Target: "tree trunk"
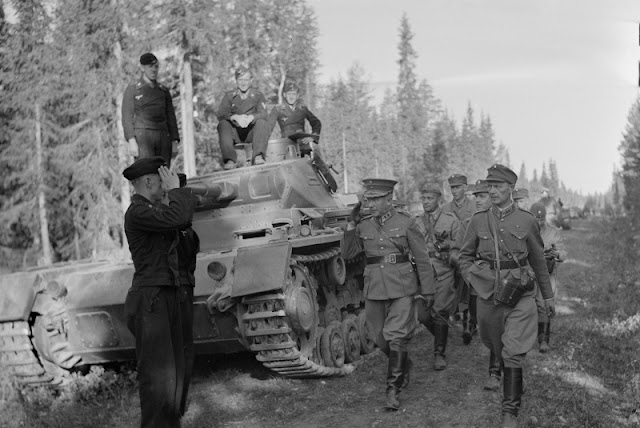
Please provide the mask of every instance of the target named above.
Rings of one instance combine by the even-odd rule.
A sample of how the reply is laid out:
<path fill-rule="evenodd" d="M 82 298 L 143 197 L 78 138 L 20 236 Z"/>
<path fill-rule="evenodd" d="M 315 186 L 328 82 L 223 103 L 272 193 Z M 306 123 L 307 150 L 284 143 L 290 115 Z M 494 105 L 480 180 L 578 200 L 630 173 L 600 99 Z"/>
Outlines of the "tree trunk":
<path fill-rule="evenodd" d="M 287 72 L 286 67 L 282 66 L 280 68 L 281 74 L 281 78 L 279 83 L 278 92 L 278 104 L 282 104 L 283 102 L 283 92 L 286 79 L 287 75 Z"/>
<path fill-rule="evenodd" d="M 346 141 L 345 137 L 345 133 L 343 131 L 342 136 L 342 144 L 343 166 L 344 189 L 345 194 L 349 192 L 348 187 L 348 183 L 347 162 Z"/>
<path fill-rule="evenodd" d="M 40 231 L 42 251 L 42 256 L 41 260 L 43 265 L 48 265 L 52 264 L 52 255 L 48 230 L 47 210 L 46 207 L 43 162 L 42 132 L 41 127 L 42 118 L 41 117 L 41 106 L 36 102 L 34 106 L 35 114 L 35 131 L 36 153 L 36 168 L 38 184 L 38 208 L 40 224 Z"/>
<path fill-rule="evenodd" d="M 190 54 L 185 52 L 182 70 L 182 78 L 180 82 L 181 116 L 182 120 L 182 138 L 184 162 L 184 173 L 189 177 L 196 176 L 195 150 L 194 123 L 193 118 L 193 97 L 192 74 Z"/>

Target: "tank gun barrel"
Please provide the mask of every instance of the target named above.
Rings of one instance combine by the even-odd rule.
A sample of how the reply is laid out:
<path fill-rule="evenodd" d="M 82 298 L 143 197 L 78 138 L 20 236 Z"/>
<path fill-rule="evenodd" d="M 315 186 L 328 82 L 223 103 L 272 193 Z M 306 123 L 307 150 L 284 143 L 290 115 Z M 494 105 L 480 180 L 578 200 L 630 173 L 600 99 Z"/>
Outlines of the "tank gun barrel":
<path fill-rule="evenodd" d="M 224 182 L 207 185 L 201 184 L 195 184 L 187 187 L 192 190 L 193 194 L 202 198 L 210 199 L 216 201 L 232 201 L 238 197 L 238 188 L 236 184 Z"/>

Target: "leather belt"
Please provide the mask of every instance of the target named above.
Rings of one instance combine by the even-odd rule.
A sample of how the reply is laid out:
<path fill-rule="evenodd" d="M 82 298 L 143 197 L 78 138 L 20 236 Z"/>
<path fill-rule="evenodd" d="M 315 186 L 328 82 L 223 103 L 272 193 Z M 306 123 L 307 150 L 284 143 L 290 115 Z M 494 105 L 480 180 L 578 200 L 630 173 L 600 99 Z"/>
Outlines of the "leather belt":
<path fill-rule="evenodd" d="M 500 270 L 511 269 L 519 269 L 518 263 L 523 267 L 528 265 L 528 261 L 525 257 L 525 259 L 521 259 L 517 262 L 514 260 L 500 260 Z M 497 265 L 496 261 L 492 259 L 481 259 L 490 263 L 492 269 L 496 269 Z"/>
<path fill-rule="evenodd" d="M 367 264 L 392 263 L 390 264 L 410 262 L 409 256 L 398 253 L 393 253 L 383 256 L 367 257 Z"/>

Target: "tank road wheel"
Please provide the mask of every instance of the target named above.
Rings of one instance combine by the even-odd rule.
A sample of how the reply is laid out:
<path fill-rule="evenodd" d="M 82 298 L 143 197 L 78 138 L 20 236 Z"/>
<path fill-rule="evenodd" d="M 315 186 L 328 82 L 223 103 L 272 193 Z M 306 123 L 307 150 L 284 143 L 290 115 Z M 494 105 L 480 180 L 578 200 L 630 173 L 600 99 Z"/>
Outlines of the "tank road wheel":
<path fill-rule="evenodd" d="M 287 289 L 285 293 L 285 312 L 291 324 L 292 332 L 291 336 L 296 342 L 300 351 L 305 357 L 311 358 L 316 343 L 315 339 L 317 327 L 319 323 L 318 310 L 316 302 L 316 297 L 315 285 L 310 277 L 301 266 L 293 265 L 291 272 L 291 285 Z"/>
<path fill-rule="evenodd" d="M 353 317 L 346 317 L 341 324 L 341 329 L 345 345 L 345 362 L 350 363 L 359 359 L 361 347 L 361 339 L 359 331 Z"/>
<path fill-rule="evenodd" d="M 363 309 L 358 315 L 357 320 L 357 324 L 360 335 L 361 341 L 361 348 L 362 354 L 367 354 L 372 352 L 375 348 L 375 342 L 371 336 L 366 323 L 366 317 L 365 312 Z"/>
<path fill-rule="evenodd" d="M 329 259 L 326 264 L 326 273 L 327 277 L 331 284 L 344 285 L 346 278 L 346 264 L 344 259 L 338 254 Z"/>
<path fill-rule="evenodd" d="M 343 366 L 345 361 L 345 345 L 340 326 L 342 324 L 335 322 L 328 325 L 323 332 L 321 340 L 321 352 L 325 365 L 339 368 Z"/>

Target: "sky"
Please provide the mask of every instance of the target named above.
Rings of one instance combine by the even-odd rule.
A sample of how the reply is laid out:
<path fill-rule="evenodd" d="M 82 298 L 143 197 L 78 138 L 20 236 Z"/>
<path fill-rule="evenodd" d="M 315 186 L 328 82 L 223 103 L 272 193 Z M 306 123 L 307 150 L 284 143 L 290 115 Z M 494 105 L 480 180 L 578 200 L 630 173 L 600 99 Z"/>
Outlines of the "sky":
<path fill-rule="evenodd" d="M 470 102 L 478 124 L 481 112 L 491 118 L 497 143 L 502 143 L 509 148 L 512 168 L 519 174 L 521 163 L 525 163 L 529 180 L 535 168 L 540 174 L 543 162 L 555 159 L 561 181 L 568 187 L 585 193 L 605 192 L 610 188 L 614 168 L 619 167 L 621 159 L 618 148 L 627 123 L 629 110 L 640 94 L 638 85 L 640 54 L 640 0 L 308 0 L 318 17 L 320 58 L 319 81 L 324 84 L 342 75 L 356 62 L 364 66 L 375 100 L 381 100 L 384 88 L 396 86 L 399 32 L 402 14 L 406 13 L 414 36 L 413 46 L 417 53 L 416 72 L 420 80 L 425 79 L 433 87 L 435 95 L 460 124 Z"/>

